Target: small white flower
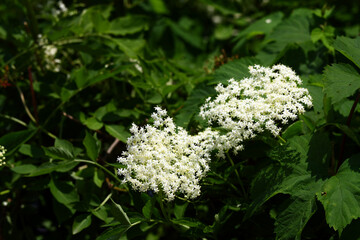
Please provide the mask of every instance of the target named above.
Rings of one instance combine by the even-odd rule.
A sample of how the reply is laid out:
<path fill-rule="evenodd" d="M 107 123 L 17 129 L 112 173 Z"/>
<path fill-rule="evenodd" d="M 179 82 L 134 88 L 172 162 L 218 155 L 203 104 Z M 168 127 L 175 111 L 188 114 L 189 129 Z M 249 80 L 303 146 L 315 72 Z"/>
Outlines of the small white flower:
<path fill-rule="evenodd" d="M 266 18 L 265 23 L 269 24 L 273 21 L 271 19 L 267 19 Z"/>
<path fill-rule="evenodd" d="M 217 124 L 228 132 L 217 139 L 216 147 L 219 151 L 218 156 L 224 157 L 224 152 L 234 147 L 235 153 L 243 149 L 242 141 L 253 138 L 258 134 L 266 130 L 276 136 L 280 134 L 281 128 L 278 124 L 286 124 L 290 120 L 295 120 L 297 115 L 305 112 L 305 107 L 312 107 L 312 100 L 307 89 L 300 87 L 301 80 L 292 69 L 283 65 L 276 65 L 271 68 L 262 67 L 258 65 L 249 66 L 251 76 L 238 81 L 230 79 L 227 88 L 220 84 L 214 89 L 219 93 L 214 100 L 208 98 L 205 103 L 201 108 L 200 115 L 203 118 L 208 120 L 209 124 Z"/>
<path fill-rule="evenodd" d="M 118 169 L 118 174 L 124 177 L 124 182 L 130 183 L 133 189 L 143 192 L 150 190 L 156 192 L 163 191 L 168 201 L 174 200 L 176 193 L 182 193 L 185 198 L 193 199 L 200 195 L 200 187 L 199 183 L 209 169 L 210 153 L 214 147 L 214 140 L 218 137 L 218 133 L 207 129 L 194 136 L 188 134 L 183 128 L 175 126 L 173 119 L 167 116 L 167 111 L 157 107 L 152 115 L 155 124 L 142 127 L 133 124 L 130 130 L 132 136 L 128 138 L 127 145 L 127 151 L 123 152 L 121 157 L 118 157 L 118 161 L 126 167 L 122 169 Z"/>
<path fill-rule="evenodd" d="M 6 149 L 4 148 L 5 147 L 0 145 L 0 166 L 2 166 L 6 164 L 5 160 L 5 156 L 4 156 L 6 152 Z"/>

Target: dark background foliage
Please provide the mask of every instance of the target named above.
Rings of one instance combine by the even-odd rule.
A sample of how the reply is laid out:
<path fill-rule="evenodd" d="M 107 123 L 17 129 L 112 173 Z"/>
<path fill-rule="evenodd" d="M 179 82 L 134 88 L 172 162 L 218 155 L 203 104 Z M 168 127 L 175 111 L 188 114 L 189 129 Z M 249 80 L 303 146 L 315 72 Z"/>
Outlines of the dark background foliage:
<path fill-rule="evenodd" d="M 282 1 L 221 0 L 172 1 L 154 0 L 98 1 L 2 0 L 0 4 L 0 144 L 6 147 L 6 165 L 0 167 L 0 239 L 355 239 L 359 238 L 360 194 L 359 148 L 360 144 L 360 124 L 358 101 L 360 58 L 360 6 L 357 1 Z M 115 160 L 125 149 L 131 123 L 143 125 L 151 121 L 150 116 L 155 106 L 159 105 L 167 109 L 178 125 L 193 133 L 201 131 L 207 123 L 198 116 L 199 108 L 206 98 L 215 94 L 214 86 L 233 77 L 240 80 L 248 75 L 247 66 L 255 64 L 269 66 L 280 62 L 291 67 L 300 75 L 313 98 L 314 107 L 295 122 L 285 126 L 280 140 L 266 134 L 244 144 L 246 149 L 235 156 L 229 155 L 230 161 L 213 158 L 210 174 L 202 181 L 202 196 L 192 201 L 179 198 L 165 206 L 170 218 L 161 213 L 161 201 L 152 193 L 133 192 L 116 174 L 116 169 L 122 166 Z"/>

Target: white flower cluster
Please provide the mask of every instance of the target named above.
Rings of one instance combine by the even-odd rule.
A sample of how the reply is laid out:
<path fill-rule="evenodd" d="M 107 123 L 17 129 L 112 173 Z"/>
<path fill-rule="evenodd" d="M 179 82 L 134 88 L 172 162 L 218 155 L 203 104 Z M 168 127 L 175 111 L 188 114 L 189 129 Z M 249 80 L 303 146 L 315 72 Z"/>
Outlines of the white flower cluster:
<path fill-rule="evenodd" d="M 139 127 L 134 124 L 130 130 L 132 134 L 127 143 L 127 151 L 123 152 L 121 157 L 118 157 L 118 161 L 126 166 L 117 172 L 124 177 L 124 182 L 129 182 L 133 189 L 144 192 L 151 190 L 157 193 L 161 190 L 165 195 L 167 200 L 170 201 L 174 199 L 176 193 L 182 193 L 185 198 L 193 199 L 200 195 L 200 187 L 199 182 L 205 175 L 209 169 L 210 153 L 214 148 L 214 142 L 219 134 L 208 129 L 194 136 L 188 134 L 183 128 L 175 126 L 173 119 L 167 116 L 167 112 L 159 107 L 156 107 L 152 117 L 154 121 L 153 125 L 147 125 L 144 127 Z"/>
<path fill-rule="evenodd" d="M 5 147 L 0 145 L 0 166 L 2 166 L 6 164 L 5 160 L 5 156 L 4 156 L 6 152 L 6 149 L 4 148 Z"/>
<path fill-rule="evenodd" d="M 48 44 L 48 39 L 44 36 L 40 34 L 38 36 L 38 42 L 40 46 L 42 46 L 44 56 L 45 66 L 46 69 L 55 72 L 59 72 L 61 68 L 61 59 L 55 57 L 58 51 L 58 48 L 54 45 Z"/>
<path fill-rule="evenodd" d="M 125 166 L 117 171 L 124 177 L 124 182 L 129 182 L 135 190 L 144 192 L 151 190 L 157 193 L 161 190 L 165 195 L 167 200 L 172 201 L 177 193 L 181 193 L 187 198 L 195 198 L 200 195 L 200 187 L 199 182 L 209 169 L 210 154 L 212 150 L 218 150 L 218 157 L 224 157 L 226 151 L 233 149 L 235 153 L 243 148 L 243 141 L 254 137 L 264 131 L 269 131 L 276 137 L 282 129 L 276 124 L 286 124 L 290 119 L 295 120 L 297 115 L 305 112 L 305 107 L 312 107 L 312 101 L 308 90 L 300 87 L 301 80 L 290 68 L 283 65 L 278 65 L 268 68 L 256 65 L 249 67 L 251 76 L 240 81 L 230 79 L 227 88 L 220 84 L 215 88 L 218 93 L 215 99 L 208 98 L 201 108 L 200 114 L 204 119 L 208 119 L 210 125 L 214 123 L 226 130 L 226 134 L 221 134 L 208 128 L 204 131 L 194 136 L 188 134 L 183 128 L 175 126 L 173 119 L 167 116 L 166 110 L 156 107 L 152 117 L 154 121 L 153 125 L 147 125 L 141 128 L 134 124 L 130 130 L 132 134 L 127 143 L 127 149 L 117 160 Z"/>
<path fill-rule="evenodd" d="M 249 68 L 251 76 L 240 81 L 229 79 L 229 85 L 225 87 L 220 83 L 216 88 L 218 94 L 215 99 L 208 98 L 205 104 L 201 107 L 200 116 L 208 120 L 209 124 L 215 124 L 227 130 L 226 134 L 219 137 L 217 145 L 220 157 L 224 157 L 224 151 L 234 148 L 235 153 L 243 148 L 242 142 L 247 139 L 254 138 L 256 134 L 268 130 L 275 136 L 280 135 L 281 127 L 277 126 L 278 123 L 285 124 L 290 120 L 295 120 L 297 115 L 305 112 L 305 107 L 312 107 L 312 100 L 307 89 L 300 87 L 301 80 L 292 69 L 283 65 L 276 65 L 271 68 L 263 67 L 256 65 Z"/>

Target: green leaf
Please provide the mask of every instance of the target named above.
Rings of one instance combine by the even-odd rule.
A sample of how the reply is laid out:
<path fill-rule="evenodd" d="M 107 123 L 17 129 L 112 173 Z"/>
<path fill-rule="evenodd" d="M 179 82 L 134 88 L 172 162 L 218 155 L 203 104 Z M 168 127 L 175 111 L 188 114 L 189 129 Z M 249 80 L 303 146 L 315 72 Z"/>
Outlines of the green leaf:
<path fill-rule="evenodd" d="M 297 9 L 297 11 L 294 11 L 292 15 L 287 19 L 283 21 L 278 25 L 276 27 L 272 33 L 270 34 L 269 39 L 275 39 L 279 43 L 285 44 L 284 46 L 289 43 L 299 43 L 309 41 L 311 40 L 310 29 L 310 17 L 312 13 L 310 11 L 303 9 Z"/>
<path fill-rule="evenodd" d="M 303 122 L 301 121 L 296 121 L 296 122 L 292 124 L 283 132 L 282 137 L 285 139 L 289 139 L 295 136 L 298 136 L 302 134 L 303 132 Z"/>
<path fill-rule="evenodd" d="M 273 160 L 278 161 L 278 163 L 275 162 L 261 169 L 251 184 L 251 194 L 254 200 L 251 204 L 246 214 L 246 218 L 250 216 L 261 206 L 271 198 L 279 193 L 286 194 L 304 199 L 308 199 L 314 196 L 320 189 L 323 184 L 322 175 L 322 169 L 316 171 L 309 162 L 316 160 L 321 162 L 328 158 L 328 150 L 327 148 L 316 151 L 318 148 L 315 143 L 318 142 L 322 135 L 317 136 L 312 138 L 303 136 L 299 137 L 294 137 L 289 140 L 289 146 L 285 145 L 277 149 L 273 150 L 270 156 Z M 309 141 L 313 140 L 313 147 L 309 148 Z M 325 164 L 320 166 L 326 170 L 327 169 Z M 311 163 L 318 167 L 320 164 Z M 323 145 L 327 146 L 327 140 Z M 324 143 L 319 142 L 320 146 Z M 315 158 L 319 158 L 321 160 L 313 159 Z"/>
<path fill-rule="evenodd" d="M 152 212 L 153 204 L 151 199 L 149 199 L 146 203 L 142 209 L 142 212 L 145 218 L 150 219 L 151 217 Z"/>
<path fill-rule="evenodd" d="M 79 201 L 79 197 L 72 182 L 68 181 L 62 181 L 56 180 L 52 178 L 50 181 L 49 186 L 51 192 L 54 197 L 58 202 L 63 204 L 66 205 Z"/>
<path fill-rule="evenodd" d="M 109 218 L 108 216 L 107 209 L 105 206 L 101 206 L 95 210 L 91 211 L 92 214 L 103 221 L 107 223 L 111 221 L 112 219 L 113 221 L 113 218 Z"/>
<path fill-rule="evenodd" d="M 137 59 L 140 52 L 144 47 L 146 43 L 145 40 L 141 39 L 114 39 L 114 42 L 116 42 L 120 50 L 122 50 L 128 57 L 133 59 Z"/>
<path fill-rule="evenodd" d="M 125 143 L 127 142 L 128 137 L 130 137 L 130 133 L 126 130 L 124 126 L 118 125 L 105 125 L 105 130 L 112 136 L 116 138 Z"/>
<path fill-rule="evenodd" d="M 360 155 L 356 155 L 345 161 L 343 163 L 340 167 L 337 174 L 326 181 L 322 187 L 321 191 L 317 192 L 317 197 L 324 207 L 326 220 L 330 227 L 334 228 L 336 230 L 343 230 L 352 220 L 360 217 Z"/>
<path fill-rule="evenodd" d="M 95 170 L 93 179 L 96 186 L 98 186 L 100 189 L 105 179 L 105 177 L 104 172 L 100 169 L 96 168 L 96 170 Z"/>
<path fill-rule="evenodd" d="M 45 157 L 45 153 L 41 146 L 26 144 L 22 144 L 20 148 L 19 147 L 19 152 L 30 157 L 35 158 Z"/>
<path fill-rule="evenodd" d="M 235 37 L 233 41 L 238 41 L 234 47 L 232 52 L 237 52 L 242 48 L 244 44 L 248 39 L 250 37 L 256 35 L 266 35 L 270 34 L 277 25 L 280 24 L 283 18 L 284 14 L 281 12 L 277 12 L 266 16 L 256 21 L 243 30 L 239 32 L 239 34 Z"/>
<path fill-rule="evenodd" d="M 338 103 L 348 97 L 354 95 L 356 91 L 360 88 L 360 75 L 351 65 L 345 64 L 334 64 L 331 66 L 327 66 L 324 71 L 325 79 L 325 84 L 324 91 L 331 100 L 332 104 Z"/>
<path fill-rule="evenodd" d="M 56 162 L 51 162 L 43 163 L 28 175 L 29 177 L 33 177 L 50 173 L 54 171 L 61 172 L 66 172 L 72 169 L 79 164 L 79 162 L 69 161 L 60 161 L 62 162 L 54 163 Z"/>
<path fill-rule="evenodd" d="M 168 18 L 167 23 L 173 32 L 180 37 L 189 44 L 199 49 L 203 49 L 204 47 L 203 41 L 200 35 L 195 34 L 183 28 L 183 27 L 169 19 Z"/>
<path fill-rule="evenodd" d="M 317 209 L 315 195 L 309 199 L 303 200 L 305 199 L 297 198 L 291 201 L 291 203 L 276 217 L 275 224 L 275 228 L 274 230 L 276 234 L 276 239 L 290 239 L 301 240 L 301 233 L 307 223 L 311 217 Z"/>
<path fill-rule="evenodd" d="M 342 36 L 338 36 L 340 37 L 337 37 L 334 43 L 334 48 L 341 53 L 350 60 L 359 68 L 360 68 L 360 37 L 353 39 L 346 37 Z"/>
<path fill-rule="evenodd" d="M 158 14 L 167 14 L 169 12 L 164 2 L 162 1 L 164 0 L 151 0 L 149 1 L 155 13 L 156 12 Z"/>
<path fill-rule="evenodd" d="M 110 24 L 109 28 L 105 32 L 109 34 L 119 35 L 123 36 L 129 34 L 133 34 L 143 30 L 147 30 L 148 28 L 148 21 L 144 16 L 136 15 L 128 15 L 126 16 L 114 19 Z"/>
<path fill-rule="evenodd" d="M 132 226 L 126 225 L 121 225 L 116 227 L 115 227 L 107 230 L 98 237 L 97 236 L 96 240 L 115 240 L 120 239 L 120 237 Z"/>
<path fill-rule="evenodd" d="M 259 60 L 249 57 L 245 57 L 243 58 L 234 60 L 225 64 L 220 67 L 215 71 L 214 80 L 209 82 L 209 84 L 216 84 L 221 83 L 226 85 L 227 84 L 229 79 L 233 78 L 236 80 L 240 80 L 246 77 L 249 77 L 250 75 L 248 67 L 255 64 L 259 64 Z"/>
<path fill-rule="evenodd" d="M 97 158 L 100 152 L 101 144 L 101 143 L 97 138 L 95 132 L 94 136 L 89 133 L 90 132 L 86 131 L 86 135 L 83 141 L 83 145 L 85 146 L 87 154 L 91 160 L 96 161 Z"/>
<path fill-rule="evenodd" d="M 194 115 L 198 114 L 200 105 L 202 105 L 208 97 L 216 93 L 212 86 L 208 86 L 204 84 L 202 84 L 192 91 L 192 92 L 186 101 L 185 100 L 184 106 L 175 117 L 176 124 L 183 127 L 186 127 L 189 123 L 191 119 Z"/>
<path fill-rule="evenodd" d="M 73 160 L 74 158 L 73 154 L 67 150 L 66 150 L 62 148 L 53 147 L 49 147 L 47 148 L 43 147 L 44 150 L 46 155 L 54 159 L 65 160 Z"/>
<path fill-rule="evenodd" d="M 21 174 L 28 174 L 32 172 L 36 169 L 37 169 L 37 166 L 36 166 L 32 164 L 25 164 L 17 166 L 16 166 L 10 169 L 14 172 Z"/>
<path fill-rule="evenodd" d="M 174 209 L 174 214 L 177 219 L 179 219 L 183 217 L 188 206 L 188 203 L 186 202 L 182 204 L 175 204 Z"/>
<path fill-rule="evenodd" d="M 54 147 L 61 148 L 71 153 L 72 154 L 74 154 L 74 148 L 72 144 L 72 143 L 66 140 L 58 138 L 55 139 Z"/>
<path fill-rule="evenodd" d="M 234 30 L 232 25 L 219 25 L 215 28 L 214 37 L 217 39 L 221 40 L 225 40 L 231 37 L 233 33 Z"/>
<path fill-rule="evenodd" d="M 36 130 L 32 130 L 25 130 L 9 133 L 5 135 L 3 135 L 0 139 L 0 145 L 4 146 L 7 150 L 6 154 L 4 155 L 9 155 L 16 151 L 22 144 L 27 142 L 36 132 Z"/>
<path fill-rule="evenodd" d="M 119 204 L 116 203 L 110 198 L 113 204 L 114 205 L 111 205 L 113 210 L 112 213 L 116 220 L 120 222 L 123 226 L 124 225 L 130 226 L 131 224 L 130 220 L 127 215 Z"/>
<path fill-rule="evenodd" d="M 98 130 L 102 128 L 103 127 L 103 123 L 99 121 L 99 120 L 94 117 L 89 117 L 91 118 L 88 118 L 84 121 L 83 122 L 89 129 L 94 130 Z"/>
<path fill-rule="evenodd" d="M 80 232 L 84 229 L 85 229 L 90 226 L 92 221 L 91 218 L 91 214 L 82 214 L 80 215 L 75 217 L 72 228 L 72 234 L 74 235 Z"/>

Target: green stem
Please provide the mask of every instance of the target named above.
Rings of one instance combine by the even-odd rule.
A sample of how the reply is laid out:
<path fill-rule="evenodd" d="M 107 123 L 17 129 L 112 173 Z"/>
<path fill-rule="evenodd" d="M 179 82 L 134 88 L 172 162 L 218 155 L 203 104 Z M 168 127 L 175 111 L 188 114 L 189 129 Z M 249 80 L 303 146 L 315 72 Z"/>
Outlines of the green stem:
<path fill-rule="evenodd" d="M 282 143 L 286 143 L 286 140 L 284 139 L 279 135 L 277 137 Z"/>
<path fill-rule="evenodd" d="M 27 124 L 19 119 L 16 118 L 8 115 L 2 114 L 0 114 L 0 117 L 2 117 L 13 121 L 23 126 L 27 127 Z"/>
<path fill-rule="evenodd" d="M 111 198 L 112 194 L 113 193 L 110 193 L 99 206 L 95 209 L 92 211 L 97 211 Z"/>
<path fill-rule="evenodd" d="M 119 182 L 122 183 L 122 181 L 113 173 L 103 166 L 99 164 L 96 162 L 88 160 L 80 159 L 75 159 L 74 161 L 78 162 L 82 162 L 91 164 L 96 166 L 102 169 L 110 175 Z"/>
<path fill-rule="evenodd" d="M 226 150 L 226 155 L 229 160 L 231 164 L 234 168 L 235 173 L 237 177 L 239 183 L 241 187 L 243 194 L 246 199 L 248 198 L 247 193 L 245 189 L 244 185 L 240 177 L 239 173 L 235 167 L 235 165 L 229 153 L 229 149 L 227 152 Z"/>
<path fill-rule="evenodd" d="M 221 175 L 214 172 L 211 173 L 218 177 L 225 182 L 230 185 L 231 189 L 232 187 L 234 191 L 235 190 L 238 194 L 242 195 L 240 194 L 244 194 L 243 193 L 239 191 L 237 187 L 222 176 Z"/>
<path fill-rule="evenodd" d="M 167 220 L 165 221 L 170 221 L 170 217 L 167 210 L 165 208 L 163 203 L 164 195 L 163 191 L 161 190 L 160 190 L 158 195 L 157 196 L 158 201 L 163 215 L 165 216 L 163 217 Z"/>

